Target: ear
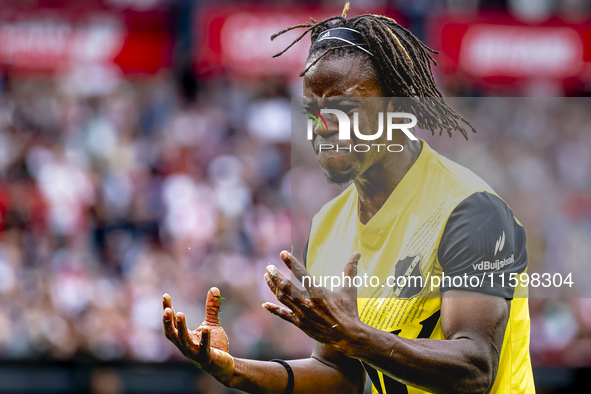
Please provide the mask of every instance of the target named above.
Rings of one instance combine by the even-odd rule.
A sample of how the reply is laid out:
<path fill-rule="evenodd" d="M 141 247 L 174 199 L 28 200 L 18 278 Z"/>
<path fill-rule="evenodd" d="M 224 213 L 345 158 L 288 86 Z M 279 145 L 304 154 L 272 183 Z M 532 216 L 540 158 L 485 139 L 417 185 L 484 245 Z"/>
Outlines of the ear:
<path fill-rule="evenodd" d="M 397 104 L 398 98 L 394 97 L 392 97 L 387 99 L 386 98 L 387 102 L 385 104 L 386 112 L 398 112 L 394 110 L 397 108 L 396 102 Z"/>
<path fill-rule="evenodd" d="M 391 97 L 393 98 L 386 98 L 387 102 L 385 104 L 386 109 L 386 113 L 384 115 L 385 117 L 388 112 L 401 112 L 400 109 L 400 99 L 396 97 Z M 401 123 L 404 121 L 403 118 L 393 118 L 392 121 L 394 123 Z"/>

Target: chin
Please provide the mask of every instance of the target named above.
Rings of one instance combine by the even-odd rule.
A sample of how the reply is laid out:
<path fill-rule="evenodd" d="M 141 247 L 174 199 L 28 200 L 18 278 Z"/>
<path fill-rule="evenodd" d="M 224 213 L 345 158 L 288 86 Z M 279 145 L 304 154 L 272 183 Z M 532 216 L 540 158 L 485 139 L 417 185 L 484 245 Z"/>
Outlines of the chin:
<path fill-rule="evenodd" d="M 357 176 L 358 172 L 356 169 L 352 169 L 348 171 L 336 172 L 330 172 L 326 170 L 324 172 L 325 177 L 328 183 L 340 186 L 343 186 L 355 179 Z"/>
<path fill-rule="evenodd" d="M 335 184 L 341 186 L 347 184 L 358 176 L 360 171 L 360 163 L 353 159 L 353 158 L 349 153 L 329 151 L 327 152 L 323 152 L 318 155 L 318 161 L 329 184 Z"/>

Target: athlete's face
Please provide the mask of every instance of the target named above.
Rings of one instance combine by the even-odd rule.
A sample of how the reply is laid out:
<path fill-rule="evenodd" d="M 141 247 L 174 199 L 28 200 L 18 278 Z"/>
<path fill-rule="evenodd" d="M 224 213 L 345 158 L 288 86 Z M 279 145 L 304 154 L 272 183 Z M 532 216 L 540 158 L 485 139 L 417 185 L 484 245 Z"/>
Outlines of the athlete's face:
<path fill-rule="evenodd" d="M 331 108 L 340 110 L 348 114 L 350 118 L 351 128 L 353 128 L 353 112 L 359 112 L 358 118 L 359 131 L 364 134 L 373 134 L 378 130 L 379 120 L 378 113 L 384 110 L 382 97 L 383 93 L 377 74 L 373 68 L 368 66 L 363 56 L 352 56 L 344 58 L 321 60 L 305 74 L 303 83 L 304 87 L 304 105 L 318 112 L 321 108 Z M 357 152 L 340 149 L 358 144 L 376 144 L 385 142 L 380 140 L 369 141 L 359 140 L 351 129 L 351 140 L 339 140 L 337 115 L 325 114 L 324 118 L 327 124 L 327 129 L 315 124 L 312 142 L 319 163 L 323 169 L 326 177 L 330 183 L 343 184 L 360 176 L 375 163 L 384 157 L 385 149 L 371 149 L 367 152 Z M 336 147 L 327 151 L 324 147 L 320 152 L 320 144 Z"/>

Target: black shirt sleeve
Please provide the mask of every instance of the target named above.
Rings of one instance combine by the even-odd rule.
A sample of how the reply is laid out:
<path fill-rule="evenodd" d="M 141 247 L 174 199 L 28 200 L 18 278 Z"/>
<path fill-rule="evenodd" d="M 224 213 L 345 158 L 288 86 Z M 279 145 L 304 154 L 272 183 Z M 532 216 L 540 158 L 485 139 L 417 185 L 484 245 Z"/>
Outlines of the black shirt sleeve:
<path fill-rule="evenodd" d="M 497 196 L 484 192 L 480 192 L 472 195 L 460 203 L 451 214 L 445 227 L 438 251 L 438 258 L 443 271 L 441 287 L 442 292 L 453 289 L 462 289 L 512 299 L 514 292 L 515 280 L 510 281 L 510 273 L 522 273 L 527 268 L 526 240 L 524 228 L 518 224 L 506 203 Z"/>

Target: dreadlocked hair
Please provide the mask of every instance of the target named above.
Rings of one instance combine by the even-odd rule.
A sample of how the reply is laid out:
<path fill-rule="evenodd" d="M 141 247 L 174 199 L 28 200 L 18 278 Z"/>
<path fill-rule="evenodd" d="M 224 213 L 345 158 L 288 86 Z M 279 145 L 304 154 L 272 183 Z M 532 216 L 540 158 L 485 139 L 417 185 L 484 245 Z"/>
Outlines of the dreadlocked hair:
<path fill-rule="evenodd" d="M 434 81 L 431 64 L 438 65 L 431 54 L 439 53 L 427 47 L 408 30 L 401 26 L 393 19 L 382 15 L 366 14 L 347 19 L 345 14 L 350 8 L 347 2 L 341 16 L 334 16 L 319 22 L 310 17 L 310 22 L 289 27 L 271 36 L 271 40 L 291 30 L 305 28 L 304 32 L 282 51 L 272 57 L 279 57 L 310 32 L 311 44 L 305 70 L 299 75 L 303 77 L 321 58 L 348 55 L 365 56 L 372 62 L 384 89 L 384 93 L 389 97 L 409 97 L 411 100 L 399 100 L 402 111 L 411 109 L 417 117 L 418 125 L 421 129 L 430 130 L 434 136 L 437 129 L 440 136 L 445 129 L 451 138 L 452 130 L 460 132 L 467 141 L 469 133 L 459 124 L 462 122 L 469 126 L 472 132 L 476 133 L 475 128 L 462 116 L 446 104 Z M 314 45 L 320 34 L 327 30 L 342 27 L 357 30 L 363 37 L 365 44 L 363 48 L 367 49 L 373 56 L 361 51 L 354 45 L 337 45 L 335 40 L 324 40 Z"/>

